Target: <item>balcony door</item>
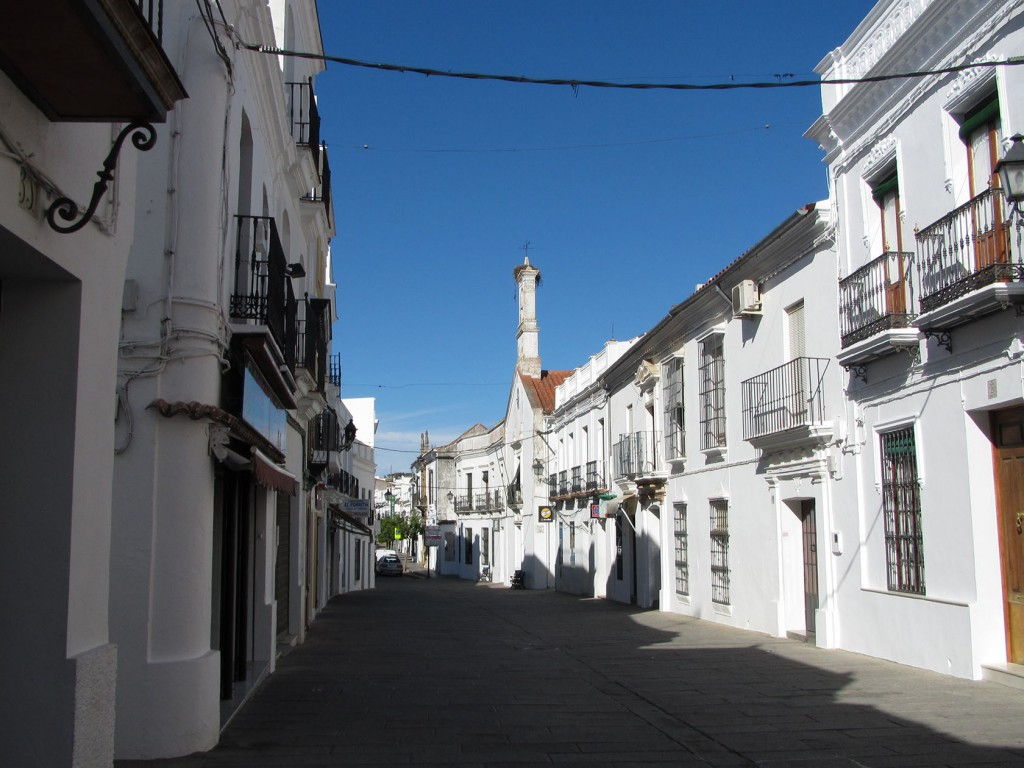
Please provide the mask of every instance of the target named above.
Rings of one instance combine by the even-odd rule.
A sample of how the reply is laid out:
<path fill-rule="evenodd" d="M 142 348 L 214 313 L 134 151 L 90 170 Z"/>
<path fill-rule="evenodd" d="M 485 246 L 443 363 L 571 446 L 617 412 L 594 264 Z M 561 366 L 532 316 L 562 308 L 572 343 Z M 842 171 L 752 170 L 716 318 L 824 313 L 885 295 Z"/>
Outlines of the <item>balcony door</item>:
<path fill-rule="evenodd" d="M 1004 613 L 1008 662 L 1024 664 L 1024 408 L 1019 407 L 993 413 L 992 425 L 997 493 L 997 512 L 999 528 L 1003 585 Z"/>
<path fill-rule="evenodd" d="M 967 151 L 969 193 L 972 200 L 990 189 L 995 190 L 999 188 L 999 179 L 994 170 L 999 159 L 1000 145 L 999 137 L 1000 131 L 999 102 L 994 96 L 966 114 L 960 132 Z M 990 203 L 972 206 L 971 215 L 972 234 L 975 244 L 975 271 L 1007 261 L 1006 232 L 1002 212 L 1002 201 L 996 192 L 989 197 Z"/>
<path fill-rule="evenodd" d="M 905 277 L 904 250 L 901 218 L 902 214 L 897 172 L 895 167 L 891 173 L 872 187 L 872 196 L 879 208 L 883 253 L 890 255 L 883 263 L 885 302 L 885 311 L 887 315 L 898 315 L 907 313 L 904 287 Z"/>
<path fill-rule="evenodd" d="M 806 367 L 798 364 L 787 366 L 795 379 L 782 389 L 792 393 L 788 409 L 790 413 L 790 425 L 806 424 L 810 391 L 804 372 Z M 788 333 L 789 359 L 793 361 L 806 356 L 806 333 L 804 303 L 802 300 L 786 309 Z"/>

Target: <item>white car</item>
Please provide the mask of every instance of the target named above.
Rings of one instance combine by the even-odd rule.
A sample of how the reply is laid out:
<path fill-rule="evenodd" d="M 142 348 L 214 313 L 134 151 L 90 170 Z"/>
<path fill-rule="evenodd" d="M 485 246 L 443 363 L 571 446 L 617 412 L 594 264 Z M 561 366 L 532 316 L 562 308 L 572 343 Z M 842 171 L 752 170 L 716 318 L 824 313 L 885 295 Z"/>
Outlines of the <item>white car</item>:
<path fill-rule="evenodd" d="M 377 549 L 375 552 L 375 559 L 379 562 L 382 557 L 389 555 L 393 555 L 397 557 L 397 552 L 393 550 L 389 549 Z"/>

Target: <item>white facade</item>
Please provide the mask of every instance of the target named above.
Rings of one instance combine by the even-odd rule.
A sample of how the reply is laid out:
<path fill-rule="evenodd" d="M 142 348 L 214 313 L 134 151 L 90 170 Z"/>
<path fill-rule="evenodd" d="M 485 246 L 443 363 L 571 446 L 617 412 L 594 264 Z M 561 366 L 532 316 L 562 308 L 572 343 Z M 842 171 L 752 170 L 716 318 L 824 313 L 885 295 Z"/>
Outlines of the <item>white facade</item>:
<path fill-rule="evenodd" d="M 1024 662 L 1024 617 L 1017 605 L 1021 587 L 1003 580 L 1022 557 L 1015 496 L 998 500 L 1000 471 L 1010 472 L 1015 442 L 1009 435 L 1022 403 L 1021 318 L 1010 307 L 1022 298 L 1019 241 L 999 189 L 991 189 L 993 161 L 1001 157 L 1008 137 L 1024 128 L 1021 100 L 1024 76 L 1018 67 L 994 66 L 879 85 L 825 86 L 822 95 L 824 114 L 807 133 L 825 149 L 833 200 L 841 221 L 839 302 L 843 326 L 842 364 L 848 367 L 846 420 L 851 436 L 841 458 L 844 483 L 855 484 L 857 503 L 840 507 L 835 525 L 845 541 L 838 567 L 846 575 L 836 596 L 840 607 L 839 644 L 845 648 L 963 677 L 980 677 L 984 668 Z M 1019 54 L 1024 43 L 1020 25 L 1024 4 L 1015 2 L 920 0 L 910 3 L 880 2 L 849 38 L 817 67 L 823 77 L 868 75 L 881 71 L 930 70 L 963 63 L 998 62 Z"/>

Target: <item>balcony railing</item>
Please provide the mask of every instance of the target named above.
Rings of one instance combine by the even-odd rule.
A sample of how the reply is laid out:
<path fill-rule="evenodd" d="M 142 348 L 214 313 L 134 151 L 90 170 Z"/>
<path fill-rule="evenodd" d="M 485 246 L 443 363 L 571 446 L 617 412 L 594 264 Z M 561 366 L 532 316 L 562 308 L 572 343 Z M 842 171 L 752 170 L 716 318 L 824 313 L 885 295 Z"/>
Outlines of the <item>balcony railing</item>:
<path fill-rule="evenodd" d="M 547 483 L 548 487 L 549 494 L 552 498 L 558 495 L 557 473 L 551 473 L 548 477 Z"/>
<path fill-rule="evenodd" d="M 558 473 L 558 484 L 557 491 L 559 496 L 565 496 L 570 492 L 569 488 L 568 471 L 564 470 Z"/>
<path fill-rule="evenodd" d="M 621 436 L 619 441 L 613 447 L 613 470 L 616 478 L 628 478 L 639 476 L 653 475 L 657 468 L 657 452 L 660 436 L 656 432 L 644 431 Z"/>
<path fill-rule="evenodd" d="M 588 492 L 595 492 L 607 489 L 607 484 L 604 478 L 602 463 L 598 461 L 590 461 L 585 466 L 584 490 Z"/>
<path fill-rule="evenodd" d="M 910 327 L 914 319 L 914 301 L 910 271 L 914 255 L 908 252 L 886 252 L 854 272 L 839 282 L 840 329 L 843 348 L 887 330 Z"/>
<path fill-rule="evenodd" d="M 157 39 L 162 42 L 163 10 L 163 0 L 134 0 L 134 3 Z"/>
<path fill-rule="evenodd" d="M 311 189 L 302 199 L 312 202 L 320 202 L 324 204 L 325 214 L 328 218 L 328 224 L 330 224 L 331 204 L 331 173 L 326 143 L 321 142 L 317 155 L 317 167 L 319 184 Z"/>
<path fill-rule="evenodd" d="M 456 512 L 469 512 L 474 510 L 472 494 L 464 494 L 456 497 L 455 502 L 455 508 Z"/>
<path fill-rule="evenodd" d="M 929 312 L 975 290 L 996 282 L 1016 281 L 1022 279 L 1020 255 L 1013 252 L 1010 235 L 1010 225 L 1006 217 L 1002 191 L 997 188 L 987 190 L 917 233 L 918 251 L 918 272 L 921 312 Z"/>
<path fill-rule="evenodd" d="M 480 512 L 488 512 L 500 510 L 503 505 L 502 493 L 498 490 L 494 490 L 474 495 L 474 510 Z"/>
<path fill-rule="evenodd" d="M 340 431 L 337 415 L 333 409 L 329 408 L 317 414 L 307 427 L 307 464 L 311 474 L 318 475 L 330 464 L 330 453 L 339 451 Z"/>
<path fill-rule="evenodd" d="M 305 82 L 292 82 L 286 83 L 289 110 L 291 133 L 296 144 L 306 147 L 310 150 L 315 167 L 319 167 L 320 147 L 320 117 L 317 108 L 312 77 Z"/>
<path fill-rule="evenodd" d="M 829 359 L 801 357 L 742 382 L 743 431 L 745 440 L 775 434 L 800 427 L 805 427 L 823 423 L 825 407 L 823 388 L 823 379 L 829 363 Z"/>
<path fill-rule="evenodd" d="M 330 301 L 325 299 L 311 299 L 305 297 L 297 302 L 294 364 L 307 370 L 315 382 L 318 391 L 324 392 L 327 378 L 327 359 L 330 336 Z"/>
<path fill-rule="evenodd" d="M 340 390 L 342 379 L 342 374 L 341 357 L 340 353 L 335 353 L 330 355 L 329 360 L 328 380 L 336 387 Z"/>
<path fill-rule="evenodd" d="M 267 326 L 279 347 L 292 363 L 290 350 L 294 349 L 296 332 L 295 321 L 296 306 L 290 280 L 286 274 L 286 261 L 273 218 L 241 215 L 236 217 L 235 281 L 230 303 L 230 316 L 234 319 Z"/>
<path fill-rule="evenodd" d="M 577 466 L 572 468 L 571 473 L 570 486 L 569 493 L 579 493 L 583 491 L 583 481 L 582 466 Z"/>

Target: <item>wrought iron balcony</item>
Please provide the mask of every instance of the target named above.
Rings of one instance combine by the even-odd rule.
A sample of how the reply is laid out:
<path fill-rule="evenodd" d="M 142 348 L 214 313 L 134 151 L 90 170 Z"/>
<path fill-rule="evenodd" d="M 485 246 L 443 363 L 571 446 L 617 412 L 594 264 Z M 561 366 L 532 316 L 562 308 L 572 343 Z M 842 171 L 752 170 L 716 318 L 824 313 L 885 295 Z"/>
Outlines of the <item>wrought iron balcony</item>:
<path fill-rule="evenodd" d="M 325 214 L 330 225 L 331 207 L 331 173 L 326 143 L 321 142 L 317 155 L 317 167 L 319 183 L 301 198 L 306 201 L 323 203 L 325 210 Z"/>
<path fill-rule="evenodd" d="M 314 166 L 319 168 L 320 152 L 320 118 L 316 103 L 312 76 L 305 82 L 292 82 L 286 83 L 291 131 L 294 142 L 309 149 L 313 160 Z"/>
<path fill-rule="evenodd" d="M 466 494 L 456 496 L 455 503 L 455 512 L 471 512 L 474 508 L 472 495 Z"/>
<path fill-rule="evenodd" d="M 557 473 L 551 473 L 548 477 L 547 483 L 548 487 L 549 494 L 552 498 L 558 495 Z"/>
<path fill-rule="evenodd" d="M 660 437 L 658 433 L 649 431 L 643 431 L 621 436 L 619 441 L 613 445 L 613 471 L 616 478 L 632 479 L 638 477 L 652 477 L 658 474 L 657 454 Z"/>
<path fill-rule="evenodd" d="M 285 258 L 273 217 L 236 216 L 235 282 L 230 302 L 230 316 L 234 320 L 267 327 L 279 348 L 285 352 L 286 358 L 293 358 L 289 351 L 294 349 L 296 332 L 295 321 L 296 304 L 290 280 L 287 276 Z"/>
<path fill-rule="evenodd" d="M 307 466 L 311 475 L 317 476 L 327 468 L 330 462 L 331 454 L 338 452 L 340 430 L 337 414 L 331 407 L 319 413 L 307 426 Z"/>
<path fill-rule="evenodd" d="M 341 353 L 332 353 L 329 358 L 329 362 L 328 381 L 340 390 L 342 381 Z"/>
<path fill-rule="evenodd" d="M 44 3 L 18 2 L 6 4 L 0 32 L 0 66 L 33 103 L 52 121 L 163 122 L 169 109 L 188 95 L 162 46 L 163 24 L 163 0 L 49 0 Z"/>
<path fill-rule="evenodd" d="M 582 466 L 577 466 L 572 468 L 571 473 L 569 492 L 575 494 L 583 491 L 583 481 Z"/>
<path fill-rule="evenodd" d="M 473 509 L 478 512 L 491 512 L 500 510 L 503 505 L 502 493 L 497 490 L 489 491 L 475 495 L 473 502 Z"/>
<path fill-rule="evenodd" d="M 824 377 L 830 361 L 824 358 L 801 357 L 742 382 L 743 437 L 757 447 L 764 447 L 784 437 L 792 437 L 798 441 L 819 435 L 813 428 L 823 426 L 825 422 Z"/>
<path fill-rule="evenodd" d="M 933 311 L 981 288 L 997 283 L 1017 282 L 1024 279 L 1019 252 L 1014 251 L 1010 236 L 1010 227 L 1001 190 L 996 188 L 985 191 L 917 233 L 918 255 L 917 271 L 920 288 L 920 310 L 922 315 Z"/>
<path fill-rule="evenodd" d="M 911 327 L 916 316 L 910 271 L 915 254 L 907 252 L 886 252 L 854 272 L 839 282 L 840 334 L 844 348 L 887 330 Z"/>
<path fill-rule="evenodd" d="M 607 483 L 604 477 L 602 463 L 598 461 L 590 461 L 585 466 L 585 481 L 584 490 L 590 493 L 595 493 L 607 489 Z"/>
<path fill-rule="evenodd" d="M 558 481 L 557 492 L 559 496 L 565 496 L 569 494 L 570 490 L 568 476 L 568 471 L 564 470 L 558 473 Z"/>
<path fill-rule="evenodd" d="M 294 351 L 295 366 L 306 370 L 315 382 L 317 391 L 324 392 L 327 378 L 328 352 L 330 337 L 330 301 L 325 299 L 311 299 L 305 297 L 297 302 L 296 327 Z"/>

